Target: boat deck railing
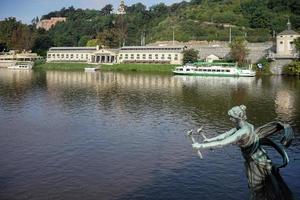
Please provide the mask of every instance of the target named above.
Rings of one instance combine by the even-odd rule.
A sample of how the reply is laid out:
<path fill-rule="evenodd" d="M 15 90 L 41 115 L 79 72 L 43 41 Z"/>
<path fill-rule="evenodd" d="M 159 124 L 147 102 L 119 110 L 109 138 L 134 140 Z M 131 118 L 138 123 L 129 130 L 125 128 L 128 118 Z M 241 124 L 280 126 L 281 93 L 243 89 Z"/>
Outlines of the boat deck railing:
<path fill-rule="evenodd" d="M 221 66 L 232 67 L 236 67 L 237 65 L 236 63 L 220 62 L 194 62 L 193 65 L 198 66 Z"/>
<path fill-rule="evenodd" d="M 252 68 L 251 64 L 246 66 L 247 65 L 240 66 L 239 67 L 237 63 L 220 62 L 219 62 L 195 62 L 190 64 L 194 65 L 192 66 L 201 67 L 210 67 L 214 66 L 229 67 L 237 67 L 241 69 L 247 69 Z"/>

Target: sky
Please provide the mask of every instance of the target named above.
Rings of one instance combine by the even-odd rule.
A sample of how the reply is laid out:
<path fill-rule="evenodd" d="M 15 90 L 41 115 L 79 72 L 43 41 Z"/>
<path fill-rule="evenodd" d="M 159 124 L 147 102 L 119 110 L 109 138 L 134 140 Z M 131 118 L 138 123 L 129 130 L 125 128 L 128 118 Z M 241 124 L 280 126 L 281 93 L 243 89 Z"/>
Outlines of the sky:
<path fill-rule="evenodd" d="M 112 4 L 115 10 L 119 6 L 120 0 L 0 0 L 0 21 L 8 17 L 14 17 L 18 20 L 22 21 L 24 23 L 30 24 L 32 19 L 38 16 L 39 18 L 43 15 L 47 14 L 52 11 L 60 10 L 63 7 L 68 7 L 73 6 L 76 8 L 80 8 L 84 9 L 86 8 L 95 9 L 99 9 L 99 10 L 108 4 Z M 125 0 L 125 5 L 131 5 L 136 3 L 141 2 L 148 7 L 162 2 L 168 5 L 174 3 L 183 1 L 181 0 L 161 0 L 157 1 L 153 0 Z"/>

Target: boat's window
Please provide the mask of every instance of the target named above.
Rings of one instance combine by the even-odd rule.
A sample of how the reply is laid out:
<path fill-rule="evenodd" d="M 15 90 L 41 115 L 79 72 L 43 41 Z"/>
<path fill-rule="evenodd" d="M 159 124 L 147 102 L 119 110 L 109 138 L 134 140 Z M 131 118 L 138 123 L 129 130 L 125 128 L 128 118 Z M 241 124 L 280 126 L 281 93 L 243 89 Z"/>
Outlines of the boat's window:
<path fill-rule="evenodd" d="M 198 69 L 198 71 L 202 71 L 202 69 Z"/>
<path fill-rule="evenodd" d="M 205 69 L 203 69 L 203 71 L 208 71 Z"/>
<path fill-rule="evenodd" d="M 224 70 L 221 70 L 221 72 L 224 72 Z"/>
<path fill-rule="evenodd" d="M 217 72 L 220 72 L 220 70 L 217 70 Z"/>
<path fill-rule="evenodd" d="M 186 69 L 186 71 L 190 71 L 190 69 Z"/>
<path fill-rule="evenodd" d="M 206 70 L 209 72 L 211 72 L 211 69 Z"/>
<path fill-rule="evenodd" d="M 179 71 L 183 71 L 182 67 L 181 69 L 180 67 Z"/>
<path fill-rule="evenodd" d="M 226 72 L 230 72 L 230 70 L 226 70 Z"/>
<path fill-rule="evenodd" d="M 211 71 L 215 72 L 217 70 L 214 69 Z"/>

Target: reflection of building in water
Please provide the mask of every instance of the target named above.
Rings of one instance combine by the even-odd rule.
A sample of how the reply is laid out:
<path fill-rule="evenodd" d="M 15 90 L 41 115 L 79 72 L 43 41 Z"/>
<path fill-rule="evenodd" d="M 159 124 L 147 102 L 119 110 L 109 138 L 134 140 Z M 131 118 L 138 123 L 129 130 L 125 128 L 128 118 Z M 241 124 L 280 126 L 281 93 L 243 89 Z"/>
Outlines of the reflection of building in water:
<path fill-rule="evenodd" d="M 292 92 L 288 90 L 281 90 L 276 93 L 275 104 L 275 110 L 278 115 L 280 119 L 280 120 L 289 121 L 289 119 L 293 116 L 295 109 L 295 104 L 294 106 L 295 101 L 295 97 L 293 93 L 292 95 Z"/>
<path fill-rule="evenodd" d="M 84 87 L 89 86 L 94 86 L 98 88 L 100 87 L 105 88 L 117 86 L 121 88 L 136 89 L 154 89 L 159 90 L 161 89 L 170 91 L 180 89 L 182 88 L 182 83 L 180 80 L 176 79 L 172 76 L 151 75 L 141 74 L 132 74 L 108 72 L 93 73 L 73 72 L 49 71 L 46 72 L 47 84 L 48 86 L 55 85 L 80 86 Z"/>
<path fill-rule="evenodd" d="M 1 69 L 0 72 L 0 81 L 6 84 L 9 84 L 14 82 L 18 83 L 23 84 L 26 82 L 31 83 L 32 78 L 33 74 L 34 73 L 30 70 L 17 70 Z"/>

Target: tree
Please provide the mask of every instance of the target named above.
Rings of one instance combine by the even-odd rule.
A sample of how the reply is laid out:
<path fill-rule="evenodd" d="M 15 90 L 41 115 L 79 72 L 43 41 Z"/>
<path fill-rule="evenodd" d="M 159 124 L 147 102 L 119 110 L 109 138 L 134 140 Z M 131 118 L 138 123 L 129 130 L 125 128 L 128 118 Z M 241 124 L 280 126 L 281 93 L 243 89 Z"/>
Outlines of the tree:
<path fill-rule="evenodd" d="M 143 4 L 139 2 L 139 3 L 134 4 L 126 8 L 126 12 L 129 13 L 140 13 L 138 12 L 142 13 L 146 11 L 146 6 Z"/>
<path fill-rule="evenodd" d="M 107 29 L 97 35 L 97 39 L 100 41 L 101 45 L 106 46 L 104 47 L 114 48 L 119 47 L 120 43 L 120 37 L 119 30 L 114 28 L 115 29 Z"/>
<path fill-rule="evenodd" d="M 37 34 L 35 37 L 32 49 L 32 51 L 42 56 L 46 56 L 46 53 L 47 51 L 53 44 L 50 37 L 45 33 L 43 34 Z"/>
<path fill-rule="evenodd" d="M 78 46 L 86 46 L 87 42 L 89 41 L 89 37 L 85 35 L 83 36 L 82 36 L 78 42 Z"/>
<path fill-rule="evenodd" d="M 94 47 L 98 45 L 101 45 L 101 43 L 99 39 L 92 39 L 88 41 L 87 40 L 86 46 L 90 47 Z"/>
<path fill-rule="evenodd" d="M 197 50 L 193 49 L 187 49 L 189 50 L 184 50 L 183 53 L 183 62 L 184 64 L 188 63 L 192 63 L 197 61 L 198 59 L 198 54 L 199 52 Z"/>
<path fill-rule="evenodd" d="M 39 21 L 38 15 L 37 17 L 36 17 L 31 20 L 31 24 L 35 26 L 36 26 L 36 25 Z"/>
<path fill-rule="evenodd" d="M 168 14 L 168 5 L 167 7 L 164 3 L 160 3 L 156 5 L 150 7 L 150 11 L 153 16 L 158 17 L 162 16 L 163 15 Z"/>
<path fill-rule="evenodd" d="M 243 38 L 237 37 L 239 38 L 236 38 L 231 42 L 229 46 L 230 48 L 230 54 L 231 58 L 235 61 L 240 65 L 245 63 L 247 55 L 249 54 L 249 49 L 247 49 L 246 44 L 247 44 L 244 38 Z"/>
<path fill-rule="evenodd" d="M 101 13 L 106 16 L 107 15 L 108 15 L 112 12 L 113 8 L 114 7 L 110 4 L 108 4 L 101 9 Z"/>
<path fill-rule="evenodd" d="M 7 51 L 7 48 L 6 43 L 0 43 L 0 52 Z"/>

